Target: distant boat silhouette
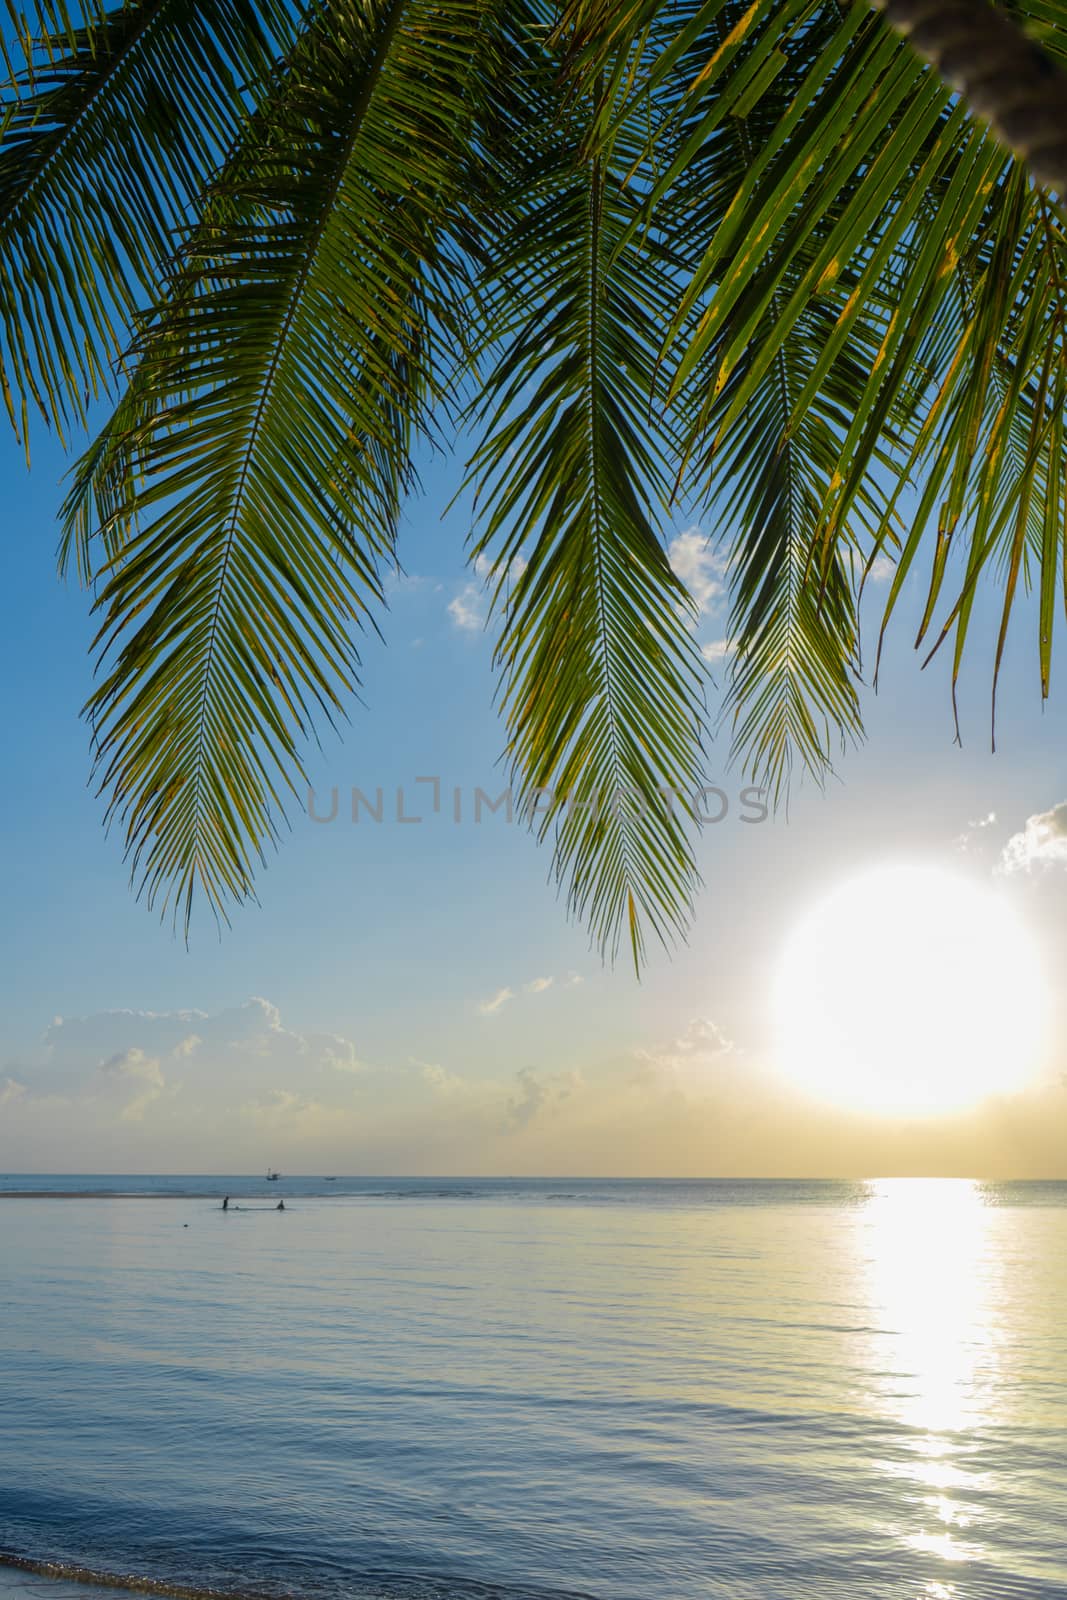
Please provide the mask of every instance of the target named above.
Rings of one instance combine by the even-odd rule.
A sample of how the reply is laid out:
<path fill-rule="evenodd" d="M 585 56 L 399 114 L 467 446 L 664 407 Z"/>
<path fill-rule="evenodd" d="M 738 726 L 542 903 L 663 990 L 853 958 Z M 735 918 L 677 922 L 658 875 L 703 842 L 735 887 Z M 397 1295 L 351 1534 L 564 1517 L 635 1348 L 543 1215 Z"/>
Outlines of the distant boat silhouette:
<path fill-rule="evenodd" d="M 279 1172 L 272 1170 L 268 1167 L 266 1175 L 266 1181 L 278 1181 L 281 1176 Z"/>

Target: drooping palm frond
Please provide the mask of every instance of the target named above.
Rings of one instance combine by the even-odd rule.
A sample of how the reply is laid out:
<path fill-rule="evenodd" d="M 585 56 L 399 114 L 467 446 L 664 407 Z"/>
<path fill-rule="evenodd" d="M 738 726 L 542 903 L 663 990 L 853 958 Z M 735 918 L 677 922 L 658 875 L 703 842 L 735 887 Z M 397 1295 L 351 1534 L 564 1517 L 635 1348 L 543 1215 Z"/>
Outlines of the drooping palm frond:
<path fill-rule="evenodd" d="M 671 293 L 671 268 L 661 249 L 634 241 L 620 249 L 635 211 L 624 181 L 637 147 L 625 127 L 595 155 L 584 153 L 582 107 L 557 103 L 555 119 L 526 145 L 502 204 L 505 217 L 485 291 L 492 334 L 481 412 L 486 434 L 472 462 L 484 514 L 475 552 L 518 580 L 496 586 L 503 627 L 497 650 L 513 771 L 541 835 L 554 837 L 554 868 L 572 907 L 609 953 L 626 940 L 639 967 L 648 930 L 666 941 L 683 926 L 697 877 L 684 817 L 701 782 L 702 664 L 693 642 L 687 594 L 670 567 L 661 531 L 668 481 L 663 430 L 649 419 L 658 391 L 654 370 L 663 300 Z"/>
<path fill-rule="evenodd" d="M 734 752 L 779 796 L 796 762 L 820 776 L 831 762 L 835 742 L 858 738 L 862 730 L 856 684 L 857 633 L 853 576 L 858 550 L 882 510 L 877 486 L 864 480 L 855 516 L 823 569 L 821 584 L 811 582 L 813 558 L 821 552 L 821 509 L 838 467 L 838 447 L 850 421 L 849 395 L 878 347 L 866 320 L 847 327 L 829 361 L 823 355 L 836 319 L 824 296 L 813 294 L 848 198 L 848 123 L 855 112 L 869 138 L 872 120 L 866 101 L 887 59 L 904 54 L 869 15 L 805 2 L 762 7 L 694 1 L 689 7 L 634 7 L 629 50 L 643 59 L 653 92 L 648 117 L 645 187 L 640 226 L 662 237 L 683 268 L 659 352 L 681 433 L 679 489 L 704 499 L 731 576 L 730 650 L 724 711 L 734 726 Z M 666 10 L 677 19 L 673 35 L 657 50 L 649 26 L 654 12 Z M 805 112 L 819 122 L 808 162 L 795 161 Z M 821 183 L 817 202 L 791 190 L 799 169 Z M 577 53 L 577 73 L 588 82 L 588 35 Z M 636 75 L 629 85 L 629 105 L 648 92 Z M 594 138 L 610 136 L 613 121 L 603 118 Z M 615 8 L 607 8 L 618 37 L 622 31 Z M 943 95 L 935 85 L 932 117 Z M 900 95 L 885 106 L 891 119 Z"/>
<path fill-rule="evenodd" d="M 753 424 L 776 376 L 803 375 L 786 406 L 779 449 L 794 459 L 818 429 L 819 461 L 804 460 L 809 539 L 804 586 L 817 596 L 816 611 L 797 610 L 819 633 L 807 660 L 838 663 L 808 680 L 807 703 L 834 727 L 851 727 L 843 671 L 851 639 L 851 609 L 843 602 L 842 561 L 860 551 L 866 566 L 899 532 L 900 497 L 914 484 L 926 489 L 890 597 L 891 607 L 949 473 L 948 523 L 976 505 L 982 465 L 992 450 L 1001 475 L 987 479 L 980 503 L 1018 502 L 1023 487 L 1042 526 L 1053 524 L 1059 491 L 1047 473 L 1007 478 L 1015 456 L 993 450 L 990 375 L 1011 365 L 1020 340 L 1036 351 L 1046 333 L 1060 347 L 1053 276 L 1015 271 L 1015 261 L 1052 207 L 992 137 L 885 25 L 859 7 L 710 0 L 680 15 L 674 38 L 649 64 L 646 81 L 660 111 L 648 148 L 668 151 L 646 203 L 646 226 L 664 221 L 676 250 L 691 246 L 692 271 L 664 343 L 674 394 L 689 420 L 685 462 L 706 472 L 709 494 L 729 493 L 731 482 L 758 482 L 770 444 Z M 767 674 L 787 672 L 813 642 L 787 620 L 781 605 L 761 618 L 777 648 L 756 650 L 760 613 L 735 616 L 736 660 L 732 689 L 742 751 L 785 772 L 794 750 L 816 767 L 825 756 L 815 739 L 788 734 Z M 660 7 L 610 8 L 615 42 L 629 25 L 631 48 L 649 54 L 644 31 Z M 727 536 L 749 574 L 761 536 L 736 497 L 728 502 L 741 517 Z M 999 414 L 1008 437 L 1018 434 L 1028 390 L 1021 379 Z M 587 77 L 597 67 L 596 29 L 588 26 L 577 67 Z M 731 159 L 745 126 L 752 129 L 751 160 Z M 939 457 L 926 448 L 942 423 L 949 428 Z M 993 545 L 986 546 L 971 575 L 970 586 Z M 945 552 L 941 539 L 934 567 L 940 574 Z"/>
<path fill-rule="evenodd" d="M 1058 0 L 915 0 L 867 0 L 922 57 L 934 64 L 945 87 L 960 93 L 967 112 L 989 122 L 1003 149 L 1025 162 L 1036 181 L 1067 199 L 1067 19 Z M 582 78 L 598 73 L 609 56 L 621 65 L 635 40 L 645 45 L 666 13 L 675 20 L 675 33 L 660 58 L 659 79 L 678 62 L 714 21 L 733 9 L 732 27 L 717 49 L 699 65 L 715 78 L 725 70 L 734 78 L 738 64 L 734 59 L 767 19 L 775 0 L 756 0 L 744 8 L 730 8 L 726 0 L 565 0 L 558 37 L 568 40 L 571 65 Z M 772 43 L 772 54 L 747 57 L 740 69 L 747 97 L 761 95 L 785 61 Z M 818 4 L 791 6 L 779 6 L 781 26 L 786 33 L 799 14 L 804 24 L 822 9 Z"/>
<path fill-rule="evenodd" d="M 800 414 L 796 407 L 825 346 L 834 318 L 823 303 L 808 300 L 789 337 L 776 343 L 771 360 L 764 355 L 817 252 L 827 221 L 823 217 L 790 261 L 768 300 L 747 300 L 744 316 L 756 318 L 728 361 L 729 343 L 718 337 L 703 345 L 699 336 L 722 286 L 690 298 L 693 275 L 685 286 L 689 327 L 678 340 L 682 359 L 668 357 L 684 439 L 682 478 L 707 500 L 713 534 L 722 546 L 732 593 L 723 715 L 732 724 L 734 752 L 776 797 L 782 798 L 796 763 L 820 777 L 832 761 L 834 746 L 861 737 L 853 570 L 859 535 L 850 526 L 848 543 L 834 551 L 821 591 L 810 580 L 813 554 L 819 550 L 819 510 L 837 464 L 837 443 L 847 422 L 849 389 L 874 352 L 870 338 L 857 329 L 811 392 L 811 401 Z M 700 139 L 684 169 L 656 207 L 656 221 L 693 272 L 731 223 L 737 196 L 786 107 L 799 95 L 818 47 L 820 30 L 809 11 L 804 48 L 790 58 L 788 25 L 767 65 L 754 37 L 755 71 L 739 70 L 711 131 L 705 107 L 682 102 L 675 147 Z M 739 42 L 734 11 L 727 6 L 693 37 L 674 74 L 681 86 L 704 69 L 710 52 L 722 61 Z M 870 518 L 881 509 L 874 485 L 865 486 L 861 504 Z M 750 235 L 739 227 L 726 260 L 749 249 Z M 741 286 L 744 265 L 731 282 Z"/>
<path fill-rule="evenodd" d="M 822 500 L 837 465 L 837 442 L 848 421 L 849 384 L 856 381 L 861 344 L 857 338 L 840 358 L 803 416 L 795 417 L 795 405 L 832 325 L 832 315 L 813 305 L 750 394 L 749 402 L 714 454 L 709 449 L 694 456 L 692 466 L 717 487 L 712 505 L 713 535 L 723 547 L 731 598 L 723 717 L 731 723 L 733 753 L 777 801 L 785 797 L 796 763 L 820 779 L 832 765 L 835 748 L 862 738 L 855 580 L 860 541 L 835 544 L 821 584 L 811 579 L 819 569 Z M 744 360 L 722 390 L 718 410 L 725 413 L 749 372 Z M 874 484 L 864 497 L 872 519 L 880 508 Z"/>
<path fill-rule="evenodd" d="M 127 343 L 129 317 L 157 288 L 160 268 L 173 249 L 173 237 L 229 144 L 293 23 L 285 0 L 133 0 L 110 11 L 98 0 L 85 0 L 79 14 L 61 0 L 36 0 L 29 21 L 7 0 L 17 42 L 4 52 L 8 78 L 0 87 L 0 373 L 10 420 L 26 436 L 30 405 L 56 427 L 84 419 L 88 400 L 111 387 L 111 366 Z"/>
<path fill-rule="evenodd" d="M 918 557 L 923 537 L 934 524 L 927 601 L 916 644 L 923 645 L 934 631 L 933 654 L 953 633 L 953 697 L 979 584 L 998 560 L 1003 562 L 1004 600 L 995 653 L 994 693 L 1020 577 L 1039 584 L 1038 661 L 1042 696 L 1049 695 L 1055 605 L 1067 553 L 1062 427 L 1067 398 L 1067 237 L 1046 200 L 1029 189 L 1017 168 L 1002 177 L 987 200 L 985 215 L 961 252 L 968 297 L 967 316 L 928 329 L 917 359 L 921 366 L 929 360 L 927 351 L 951 332 L 943 381 L 925 394 L 910 435 L 910 450 L 901 456 L 900 485 L 913 476 L 923 489 L 909 535 L 901 550 L 882 625 L 883 636 L 904 581 Z M 950 597 L 939 626 L 934 619 L 946 583 Z"/>
<path fill-rule="evenodd" d="M 104 564 L 96 566 L 105 675 L 91 702 L 100 781 L 112 815 L 122 819 L 138 887 L 188 920 L 197 888 L 217 910 L 251 892 L 254 860 L 277 832 L 285 794 L 301 771 L 301 744 L 319 716 L 339 716 L 358 673 L 357 634 L 381 599 L 380 565 L 392 557 L 398 501 L 410 475 L 410 452 L 439 390 L 436 347 L 464 296 L 454 284 L 447 225 L 469 123 L 470 79 L 485 71 L 490 0 L 463 0 L 445 9 L 417 0 L 386 0 L 374 6 L 335 0 L 313 13 L 272 93 L 208 196 L 170 277 L 168 292 L 139 337 L 132 382 L 109 428 L 84 462 L 68 511 L 99 522 Z"/>

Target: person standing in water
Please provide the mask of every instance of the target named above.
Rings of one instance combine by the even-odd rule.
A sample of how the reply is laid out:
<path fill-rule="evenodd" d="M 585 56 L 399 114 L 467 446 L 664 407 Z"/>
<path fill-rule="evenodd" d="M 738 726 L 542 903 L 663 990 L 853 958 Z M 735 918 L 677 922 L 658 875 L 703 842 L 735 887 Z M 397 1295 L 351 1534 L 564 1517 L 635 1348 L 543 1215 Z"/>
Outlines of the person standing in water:
<path fill-rule="evenodd" d="M 284 1201 L 280 1199 L 275 1209 L 278 1211 L 285 1211 Z"/>
<path fill-rule="evenodd" d="M 229 1197 L 225 1195 L 221 1208 L 223 1211 L 227 1211 L 229 1207 Z"/>

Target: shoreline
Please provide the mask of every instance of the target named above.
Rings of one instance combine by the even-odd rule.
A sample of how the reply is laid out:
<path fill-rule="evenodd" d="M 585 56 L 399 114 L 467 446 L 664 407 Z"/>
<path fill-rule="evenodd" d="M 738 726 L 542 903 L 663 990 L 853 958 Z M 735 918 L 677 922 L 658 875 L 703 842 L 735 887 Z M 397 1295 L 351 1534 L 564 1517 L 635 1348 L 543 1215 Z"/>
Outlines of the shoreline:
<path fill-rule="evenodd" d="M 27 1557 L 4 1551 L 0 1555 L 0 1600 L 20 1599 L 43 1594 L 52 1596 L 54 1600 L 102 1600 L 109 1593 L 116 1598 L 131 1594 L 164 1596 L 169 1600 L 278 1600 L 261 1590 L 239 1591 L 158 1579 L 135 1573 L 128 1574 L 96 1570 L 79 1564 Z"/>
<path fill-rule="evenodd" d="M 112 1574 L 98 1574 L 88 1569 L 6 1555 L 0 1558 L 0 1600 L 32 1600 L 46 1596 L 54 1600 L 107 1600 L 108 1593 L 116 1600 L 131 1593 L 170 1595 L 176 1600 L 208 1600 L 204 1592 L 180 1586 L 171 1588 L 146 1580 Z"/>
<path fill-rule="evenodd" d="M 116 1600 L 124 1593 L 128 1595 L 130 1591 L 114 1584 L 104 1584 L 94 1581 L 76 1580 L 28 1566 L 13 1565 L 5 1561 L 0 1564 L 0 1600 L 58 1600 L 106 1600 L 108 1589 Z"/>

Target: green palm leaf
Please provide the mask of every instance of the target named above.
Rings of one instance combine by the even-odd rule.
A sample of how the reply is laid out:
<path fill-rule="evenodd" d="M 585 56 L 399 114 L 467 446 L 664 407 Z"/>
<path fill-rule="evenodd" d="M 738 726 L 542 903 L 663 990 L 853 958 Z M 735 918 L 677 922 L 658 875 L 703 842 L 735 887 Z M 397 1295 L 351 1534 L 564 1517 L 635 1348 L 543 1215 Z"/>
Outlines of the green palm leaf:
<path fill-rule="evenodd" d="M 380 565 L 393 557 L 396 517 L 415 435 L 428 425 L 427 403 L 439 392 L 436 341 L 452 319 L 452 262 L 442 221 L 464 140 L 469 78 L 482 70 L 487 6 L 475 0 L 442 11 L 419 0 L 395 0 L 375 7 L 331 4 L 310 21 L 267 104 L 216 184 L 180 255 L 165 299 L 139 336 L 135 376 L 111 426 L 85 460 L 68 509 L 71 519 L 102 517 L 102 565 L 97 566 L 104 676 L 90 704 L 101 784 L 123 824 L 138 886 L 188 919 L 198 886 L 215 908 L 250 894 L 254 860 L 273 837 L 300 768 L 300 744 L 320 714 L 334 720 L 358 680 L 357 634 L 381 599 Z"/>
<path fill-rule="evenodd" d="M 136 0 L 111 11 L 89 0 L 80 19 L 62 1 L 36 0 L 32 23 L 10 10 L 19 45 L 5 55 L 8 72 L 0 103 L 0 374 L 11 421 L 26 435 L 29 404 L 60 429 L 68 417 L 83 421 L 88 400 L 111 387 L 110 367 L 126 343 L 125 325 L 145 294 L 155 293 L 160 266 L 173 249 L 173 235 L 234 136 L 256 86 L 268 71 L 278 44 L 292 31 L 284 0 Z"/>
<path fill-rule="evenodd" d="M 633 89 L 659 109 L 646 150 L 660 159 L 642 217 L 692 262 L 663 346 L 674 396 L 687 420 L 684 461 L 738 518 L 726 531 L 748 585 L 735 596 L 736 665 L 730 692 L 740 753 L 780 778 L 798 753 L 815 770 L 831 758 L 822 731 L 858 732 L 858 708 L 846 680 L 854 639 L 854 608 L 845 601 L 845 573 L 857 556 L 865 568 L 899 535 L 898 506 L 904 489 L 919 480 L 924 493 L 889 596 L 891 609 L 944 490 L 927 625 L 943 579 L 948 542 L 965 509 L 979 520 L 964 589 L 951 616 L 961 650 L 975 582 L 996 546 L 984 514 L 1025 497 L 1033 522 L 1047 529 L 1056 516 L 1041 494 L 1060 490 L 1041 469 L 1010 475 L 1020 452 L 997 446 L 1019 434 L 1038 373 L 1019 374 L 1016 350 L 1032 353 L 1058 340 L 1053 275 L 1031 271 L 1035 232 L 1051 205 L 891 30 L 857 6 L 711 2 L 705 5 L 611 7 L 613 37 L 646 56 L 646 81 Z M 771 611 L 761 610 L 772 591 L 753 584 L 766 534 L 754 511 L 761 501 L 732 491 L 798 459 L 806 498 L 803 599 L 787 617 L 789 586 Z M 585 8 L 587 28 L 576 57 L 578 78 L 587 80 L 606 50 Z M 804 682 L 791 726 L 768 674 L 791 675 Z M 666 10 L 679 13 L 676 34 L 658 53 L 648 42 L 649 19 Z M 777 383 L 778 444 L 757 426 Z M 991 381 L 1011 369 L 1009 404 L 987 406 Z M 1048 418 L 1032 437 L 1053 438 Z"/>
<path fill-rule="evenodd" d="M 697 876 L 683 816 L 701 782 L 702 669 L 692 638 L 686 591 L 670 568 L 660 530 L 666 491 L 666 438 L 649 421 L 661 305 L 670 285 L 670 264 L 660 249 L 621 245 L 635 206 L 622 184 L 635 150 L 626 128 L 592 158 L 582 154 L 583 119 L 576 107 L 560 107 L 544 139 L 527 140 L 502 208 L 509 223 L 495 243 L 493 267 L 485 288 L 494 338 L 481 411 L 487 431 L 473 463 L 484 514 L 475 556 L 490 556 L 501 579 L 496 590 L 503 626 L 497 650 L 511 757 L 521 792 L 542 837 L 553 836 L 555 875 L 567 885 L 568 903 L 611 955 L 625 938 L 639 966 L 648 930 L 665 941 L 682 927 Z M 526 563 L 516 582 L 503 582 L 520 560 Z"/>

